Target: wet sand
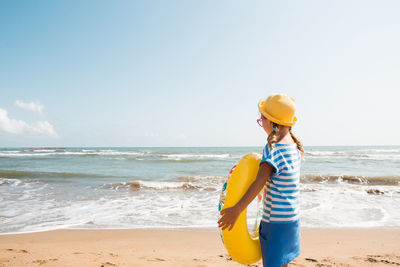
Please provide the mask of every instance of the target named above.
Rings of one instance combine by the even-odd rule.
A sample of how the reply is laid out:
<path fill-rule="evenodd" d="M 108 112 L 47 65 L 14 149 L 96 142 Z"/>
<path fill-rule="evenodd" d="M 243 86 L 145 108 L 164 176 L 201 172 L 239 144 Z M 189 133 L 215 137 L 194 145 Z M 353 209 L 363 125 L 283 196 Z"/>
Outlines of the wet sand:
<path fill-rule="evenodd" d="M 43 232 L 19 234 L 0 235 L 0 266 L 115 266 L 242 266 L 231 260 L 222 243 L 217 231 L 197 230 L 56 230 Z M 400 229 L 301 229 L 302 254 L 288 266 L 400 266 Z M 262 266 L 261 262 L 249 266 Z"/>

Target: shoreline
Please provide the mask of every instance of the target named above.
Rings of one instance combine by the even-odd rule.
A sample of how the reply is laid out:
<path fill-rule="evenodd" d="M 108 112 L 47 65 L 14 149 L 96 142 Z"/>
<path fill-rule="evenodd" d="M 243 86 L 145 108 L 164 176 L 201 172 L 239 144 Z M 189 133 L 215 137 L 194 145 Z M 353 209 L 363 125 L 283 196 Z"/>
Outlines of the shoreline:
<path fill-rule="evenodd" d="M 164 229 L 160 230 L 150 229 L 84 229 L 59 229 L 39 232 L 0 235 L 0 266 L 136 266 L 241 266 L 231 260 L 220 238 L 217 230 L 197 229 Z M 355 228 L 342 229 L 301 228 L 301 255 L 288 266 L 400 266 L 400 229 Z M 261 261 L 251 266 L 262 266 Z"/>
<path fill-rule="evenodd" d="M 113 231 L 117 230 L 130 231 L 177 231 L 210 232 L 214 232 L 218 233 L 217 225 L 214 227 L 178 227 L 174 228 L 162 227 L 158 227 L 150 228 L 152 227 L 142 228 L 59 228 L 42 230 L 22 232 L 18 232 L 0 233 L 0 237 L 9 235 L 30 234 L 61 230 L 80 231 Z M 359 230 L 392 230 L 396 231 L 396 230 L 400 231 L 400 226 L 384 226 L 362 227 L 319 227 L 301 226 L 302 230 Z"/>

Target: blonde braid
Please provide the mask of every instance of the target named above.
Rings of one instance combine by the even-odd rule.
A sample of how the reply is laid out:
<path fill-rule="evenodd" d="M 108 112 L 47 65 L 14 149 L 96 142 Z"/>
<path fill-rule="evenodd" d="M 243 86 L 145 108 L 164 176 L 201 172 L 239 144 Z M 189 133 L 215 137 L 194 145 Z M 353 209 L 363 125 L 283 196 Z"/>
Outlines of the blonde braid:
<path fill-rule="evenodd" d="M 274 144 L 278 142 L 279 141 L 278 138 L 279 125 L 273 122 L 272 122 L 274 130 L 275 128 L 276 130 L 277 131 L 273 130 L 270 135 L 269 133 L 267 140 L 268 140 L 268 147 L 271 148 L 275 145 Z"/>
<path fill-rule="evenodd" d="M 289 131 L 292 138 L 295 142 L 297 145 L 298 150 L 301 152 L 301 156 L 303 159 L 304 153 L 304 151 L 302 142 L 293 134 L 291 128 L 293 127 L 289 127 Z"/>

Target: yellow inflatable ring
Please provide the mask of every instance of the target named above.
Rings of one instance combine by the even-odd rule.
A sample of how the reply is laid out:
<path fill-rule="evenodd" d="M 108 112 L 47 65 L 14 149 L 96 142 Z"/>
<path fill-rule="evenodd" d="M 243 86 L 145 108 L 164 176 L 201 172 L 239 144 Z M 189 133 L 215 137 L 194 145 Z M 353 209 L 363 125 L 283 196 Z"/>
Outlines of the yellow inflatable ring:
<path fill-rule="evenodd" d="M 218 227 L 222 240 L 229 254 L 231 255 L 232 259 L 242 264 L 251 264 L 260 260 L 262 256 L 258 235 L 258 231 L 256 231 L 252 234 L 249 233 L 247 223 L 247 207 L 239 216 L 234 226 L 230 232 L 226 229 L 221 231 Z M 234 206 L 242 197 L 247 191 L 250 186 L 255 180 L 258 172 L 261 156 L 255 153 L 251 153 L 242 158 L 231 170 L 223 187 L 220 198 L 219 207 L 219 212 L 220 210 Z M 258 196 L 258 200 L 260 201 L 262 197 L 261 192 Z"/>

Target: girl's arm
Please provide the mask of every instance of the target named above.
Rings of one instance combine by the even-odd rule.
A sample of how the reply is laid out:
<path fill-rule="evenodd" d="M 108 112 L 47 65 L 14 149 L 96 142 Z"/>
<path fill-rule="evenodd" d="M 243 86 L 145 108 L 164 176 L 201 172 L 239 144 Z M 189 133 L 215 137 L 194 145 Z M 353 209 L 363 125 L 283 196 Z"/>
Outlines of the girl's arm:
<path fill-rule="evenodd" d="M 235 206 L 221 210 L 220 215 L 221 213 L 222 217 L 218 222 L 218 226 L 223 230 L 229 227 L 229 231 L 232 229 L 237 219 L 240 214 L 251 202 L 258 194 L 262 189 L 267 181 L 268 181 L 273 170 L 272 166 L 266 162 L 265 162 L 260 165 L 257 175 L 256 179 L 251 185 L 247 191 L 241 199 Z"/>

